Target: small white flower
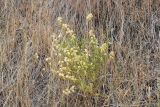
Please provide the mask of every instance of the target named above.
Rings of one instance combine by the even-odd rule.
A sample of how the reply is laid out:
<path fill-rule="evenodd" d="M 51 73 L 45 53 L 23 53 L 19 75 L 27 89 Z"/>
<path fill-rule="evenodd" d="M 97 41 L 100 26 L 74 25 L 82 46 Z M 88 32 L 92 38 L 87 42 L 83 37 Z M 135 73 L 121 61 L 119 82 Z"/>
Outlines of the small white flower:
<path fill-rule="evenodd" d="M 89 21 L 93 19 L 93 14 L 91 13 L 89 13 L 86 18 L 87 21 Z"/>
<path fill-rule="evenodd" d="M 62 21 L 62 17 L 58 17 L 57 19 L 58 23 L 60 23 L 61 25 Z"/>
<path fill-rule="evenodd" d="M 35 53 L 36 60 L 37 59 L 39 58 L 38 53 Z"/>
<path fill-rule="evenodd" d="M 115 58 L 115 54 L 114 51 L 111 51 L 109 55 L 110 60 L 111 59 L 114 59 Z"/>
<path fill-rule="evenodd" d="M 51 60 L 51 58 L 49 57 L 47 58 L 46 59 L 47 62 Z"/>
<path fill-rule="evenodd" d="M 66 24 L 62 24 L 62 28 L 65 30 L 67 30 L 68 27 L 70 27 Z"/>
<path fill-rule="evenodd" d="M 71 92 L 68 88 L 64 90 L 63 89 L 63 94 L 68 96 Z"/>
<path fill-rule="evenodd" d="M 74 92 L 75 90 L 75 86 L 71 86 L 70 88 L 71 92 Z"/>

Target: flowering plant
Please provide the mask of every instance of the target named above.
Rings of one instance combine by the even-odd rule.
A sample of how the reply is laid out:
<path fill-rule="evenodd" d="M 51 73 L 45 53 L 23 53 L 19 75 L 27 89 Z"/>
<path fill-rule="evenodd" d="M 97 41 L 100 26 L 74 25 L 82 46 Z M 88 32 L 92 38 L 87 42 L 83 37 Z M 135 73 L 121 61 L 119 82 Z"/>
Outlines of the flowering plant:
<path fill-rule="evenodd" d="M 62 18 L 58 18 L 58 20 L 60 24 L 60 31 L 61 31 L 58 37 L 56 35 L 55 37 L 53 43 L 54 41 L 54 47 L 53 45 L 55 52 L 54 52 L 58 57 L 58 67 L 52 68 L 55 72 L 60 78 L 65 80 L 69 80 L 72 85 L 74 85 L 74 88 L 77 88 L 84 92 L 87 92 L 92 93 L 96 91 L 98 86 L 97 81 L 98 80 L 100 76 L 100 72 L 101 68 L 109 58 L 108 49 L 108 43 L 104 43 L 102 44 L 98 43 L 98 41 L 95 35 L 93 30 L 89 30 L 87 36 L 88 34 L 88 38 L 86 38 L 79 40 L 76 35 L 72 29 L 70 29 L 69 25 L 63 23 Z M 68 90 L 63 92 L 66 93 L 73 92 L 73 87 L 71 92 L 70 90 L 69 92 L 69 88 L 66 89 Z"/>

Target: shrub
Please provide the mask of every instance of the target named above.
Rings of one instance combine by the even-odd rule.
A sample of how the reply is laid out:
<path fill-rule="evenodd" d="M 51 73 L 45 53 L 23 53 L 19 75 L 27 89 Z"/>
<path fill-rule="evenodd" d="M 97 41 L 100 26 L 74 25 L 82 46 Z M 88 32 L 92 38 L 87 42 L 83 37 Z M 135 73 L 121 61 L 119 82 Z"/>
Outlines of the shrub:
<path fill-rule="evenodd" d="M 59 63 L 53 63 L 58 65 L 51 68 L 61 79 L 65 80 L 69 80 L 69 84 L 70 82 L 72 86 L 72 91 L 68 90 L 70 89 L 68 88 L 63 91 L 66 94 L 70 94 L 68 93 L 73 92 L 73 87 L 79 89 L 83 92 L 88 93 L 94 93 L 97 91 L 98 87 L 98 82 L 97 82 L 100 76 L 100 72 L 101 68 L 106 62 L 114 57 L 113 53 L 113 51 L 111 55 L 108 54 L 108 42 L 100 44 L 97 39 L 94 33 L 94 30 L 89 30 L 85 37 L 85 38 L 78 39 L 77 35 L 74 32 L 70 27 L 70 26 L 64 23 L 63 24 L 62 18 L 58 18 L 58 21 L 60 25 L 60 32 L 59 36 L 55 34 L 55 35 L 52 36 L 54 37 L 53 42 L 54 53 L 58 59 L 57 62 Z"/>

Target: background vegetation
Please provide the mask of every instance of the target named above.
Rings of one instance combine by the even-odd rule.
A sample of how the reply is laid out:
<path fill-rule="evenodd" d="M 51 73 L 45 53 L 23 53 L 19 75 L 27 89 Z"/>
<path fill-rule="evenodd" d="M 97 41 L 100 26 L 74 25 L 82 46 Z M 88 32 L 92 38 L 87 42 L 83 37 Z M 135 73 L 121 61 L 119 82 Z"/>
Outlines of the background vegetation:
<path fill-rule="evenodd" d="M 159 91 L 160 89 L 159 79 L 160 69 L 160 0 L 75 0 L 0 0 L 0 107 L 84 107 L 127 107 L 131 106 L 140 107 L 160 107 Z M 87 59 L 86 54 L 86 49 L 90 50 L 90 59 Z M 66 58 L 72 59 L 68 66 L 67 63 L 63 64 L 66 60 Z M 65 73 L 56 73 L 62 66 Z M 74 55 L 69 56 L 64 50 L 65 48 Z M 95 44 L 96 45 L 88 45 L 91 41 L 91 36 Z M 66 73 L 63 67 L 69 67 L 70 70 Z M 57 22 L 58 16 L 62 22 L 63 26 Z M 92 13 L 93 17 L 86 19 L 87 15 Z M 68 42 L 74 38 L 74 43 Z M 101 49 L 103 46 L 105 47 L 103 53 Z M 77 56 L 81 59 L 75 60 Z M 65 31 L 69 29 L 69 33 Z M 82 72 L 77 73 L 78 70 Z M 95 46 L 96 48 L 90 47 Z"/>

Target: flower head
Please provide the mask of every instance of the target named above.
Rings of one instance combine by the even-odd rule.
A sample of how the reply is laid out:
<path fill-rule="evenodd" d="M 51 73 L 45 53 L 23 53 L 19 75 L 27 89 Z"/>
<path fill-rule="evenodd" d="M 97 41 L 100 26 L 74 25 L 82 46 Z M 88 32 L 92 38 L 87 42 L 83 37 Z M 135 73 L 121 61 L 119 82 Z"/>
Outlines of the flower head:
<path fill-rule="evenodd" d="M 93 18 L 93 14 L 91 13 L 89 13 L 86 18 L 87 21 L 91 21 Z"/>
<path fill-rule="evenodd" d="M 58 17 L 57 20 L 57 21 L 60 25 L 62 22 L 62 17 Z"/>
<path fill-rule="evenodd" d="M 35 53 L 35 58 L 38 59 L 39 58 L 38 53 Z"/>
<path fill-rule="evenodd" d="M 104 53 L 105 52 L 107 48 L 107 44 L 106 43 L 102 44 L 102 46 L 100 48 L 101 52 Z"/>
<path fill-rule="evenodd" d="M 67 30 L 69 26 L 66 24 L 62 24 L 62 29 Z"/>
<path fill-rule="evenodd" d="M 71 92 L 68 88 L 64 90 L 63 91 L 64 96 L 65 95 L 69 95 Z"/>
<path fill-rule="evenodd" d="M 47 58 L 46 59 L 47 62 L 51 60 L 51 58 L 49 57 Z"/>
<path fill-rule="evenodd" d="M 75 86 L 71 86 L 70 88 L 71 92 L 74 92 L 75 90 Z"/>
<path fill-rule="evenodd" d="M 114 51 L 111 51 L 109 55 L 110 60 L 111 59 L 114 59 L 115 58 L 115 54 Z"/>

